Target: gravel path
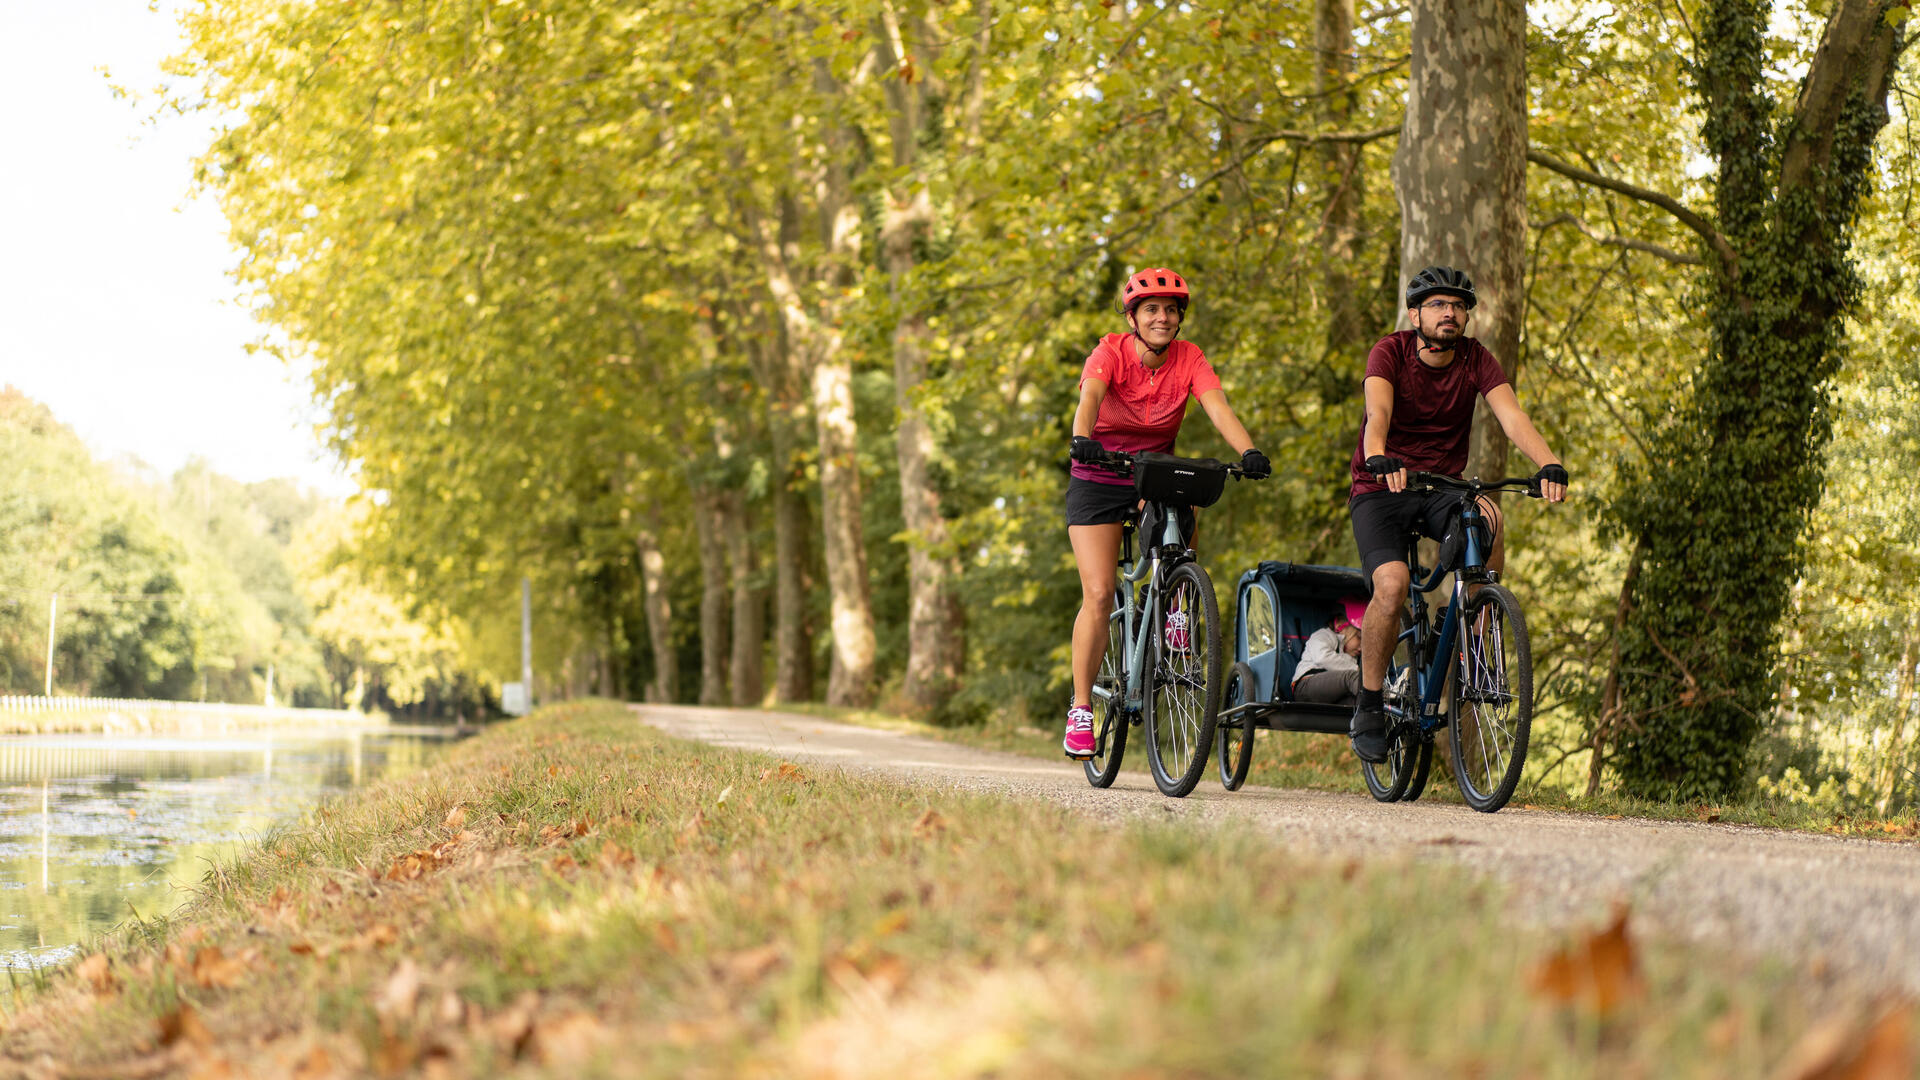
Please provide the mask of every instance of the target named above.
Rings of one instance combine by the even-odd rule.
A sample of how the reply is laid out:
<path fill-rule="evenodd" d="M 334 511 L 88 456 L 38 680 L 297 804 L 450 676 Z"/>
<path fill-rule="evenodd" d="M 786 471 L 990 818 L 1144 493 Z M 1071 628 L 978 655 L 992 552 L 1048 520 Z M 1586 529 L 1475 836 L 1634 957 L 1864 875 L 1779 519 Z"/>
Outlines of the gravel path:
<path fill-rule="evenodd" d="M 1187 800 L 1165 800 L 1145 773 L 1124 773 L 1109 791 L 1091 789 L 1074 763 L 1055 763 L 790 714 L 712 708 L 635 706 L 643 721 L 676 736 L 922 783 L 1046 799 L 1103 819 L 1158 818 L 1248 822 L 1292 848 L 1335 858 L 1440 860 L 1488 874 L 1513 887 L 1529 918 L 1553 926 L 1598 920 L 1614 900 L 1631 900 L 1637 931 L 1785 958 L 1815 973 L 1920 995 L 1920 845 L 1849 839 L 1731 825 L 1625 820 L 1512 808 L 1487 816 L 1453 804 L 1382 804 L 1357 795 L 1251 787 L 1224 793 L 1211 773 Z"/>

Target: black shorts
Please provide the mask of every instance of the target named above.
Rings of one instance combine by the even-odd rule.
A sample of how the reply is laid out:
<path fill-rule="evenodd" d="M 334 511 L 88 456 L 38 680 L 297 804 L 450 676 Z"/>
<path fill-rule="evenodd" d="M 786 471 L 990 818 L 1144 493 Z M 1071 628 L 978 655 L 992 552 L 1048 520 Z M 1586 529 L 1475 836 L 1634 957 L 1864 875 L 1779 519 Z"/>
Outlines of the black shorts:
<path fill-rule="evenodd" d="M 1070 476 L 1065 498 L 1066 522 L 1068 526 L 1094 525 L 1126 522 L 1135 519 L 1139 498 L 1131 484 L 1109 484 Z"/>
<path fill-rule="evenodd" d="M 1124 523 L 1152 515 L 1138 508 L 1139 497 L 1132 485 L 1107 484 L 1070 476 L 1065 501 L 1067 526 L 1076 526 Z M 1197 522 L 1196 512 L 1191 507 L 1181 507 L 1178 512 L 1182 535 L 1190 542 L 1195 533 Z M 1150 534 L 1160 531 L 1150 519 L 1143 526 L 1143 531 Z"/>
<path fill-rule="evenodd" d="M 1349 503 L 1353 531 L 1365 575 L 1369 582 L 1378 566 L 1394 562 L 1405 562 L 1411 540 L 1416 534 L 1436 539 L 1442 538 L 1451 525 L 1461 496 L 1444 492 L 1393 492 L 1384 490 L 1354 496 Z"/>

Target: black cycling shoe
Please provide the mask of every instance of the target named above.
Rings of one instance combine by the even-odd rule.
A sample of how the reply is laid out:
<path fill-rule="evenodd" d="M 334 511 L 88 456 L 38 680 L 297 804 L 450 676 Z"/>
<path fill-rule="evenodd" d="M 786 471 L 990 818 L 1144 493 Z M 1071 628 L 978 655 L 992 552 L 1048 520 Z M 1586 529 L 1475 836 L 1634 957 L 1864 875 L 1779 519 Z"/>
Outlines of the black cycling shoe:
<path fill-rule="evenodd" d="M 1361 760 L 1375 764 L 1387 762 L 1389 755 L 1389 741 L 1385 714 L 1382 709 L 1356 706 L 1350 725 L 1350 742 L 1355 753 Z"/>

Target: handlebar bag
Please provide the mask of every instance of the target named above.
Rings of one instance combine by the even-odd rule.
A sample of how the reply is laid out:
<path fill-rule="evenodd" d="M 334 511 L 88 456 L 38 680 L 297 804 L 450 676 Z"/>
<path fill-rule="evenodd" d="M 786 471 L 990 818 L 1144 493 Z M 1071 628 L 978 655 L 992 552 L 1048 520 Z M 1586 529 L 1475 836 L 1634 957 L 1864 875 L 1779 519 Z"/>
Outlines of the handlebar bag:
<path fill-rule="evenodd" d="M 1143 452 L 1135 455 L 1134 467 L 1136 492 L 1144 499 L 1176 506 L 1210 507 L 1222 495 L 1229 472 L 1227 465 L 1215 459 L 1189 459 L 1167 454 Z"/>

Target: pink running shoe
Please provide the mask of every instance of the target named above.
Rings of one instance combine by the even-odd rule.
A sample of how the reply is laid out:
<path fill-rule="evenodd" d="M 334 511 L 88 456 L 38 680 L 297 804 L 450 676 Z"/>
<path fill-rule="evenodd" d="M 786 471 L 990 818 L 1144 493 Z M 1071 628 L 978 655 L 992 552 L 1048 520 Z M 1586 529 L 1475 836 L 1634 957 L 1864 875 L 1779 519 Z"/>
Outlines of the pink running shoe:
<path fill-rule="evenodd" d="M 1176 611 L 1168 614 L 1165 625 L 1165 639 L 1167 648 L 1171 654 L 1186 655 L 1190 650 L 1190 636 L 1188 616 L 1184 611 Z"/>
<path fill-rule="evenodd" d="M 1094 755 L 1096 750 L 1093 729 L 1094 715 L 1089 708 L 1075 705 L 1068 710 L 1063 748 L 1067 757 L 1077 760 L 1090 760 Z"/>

